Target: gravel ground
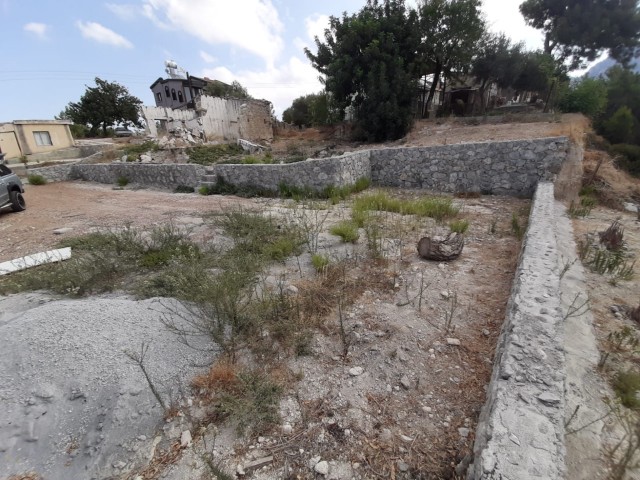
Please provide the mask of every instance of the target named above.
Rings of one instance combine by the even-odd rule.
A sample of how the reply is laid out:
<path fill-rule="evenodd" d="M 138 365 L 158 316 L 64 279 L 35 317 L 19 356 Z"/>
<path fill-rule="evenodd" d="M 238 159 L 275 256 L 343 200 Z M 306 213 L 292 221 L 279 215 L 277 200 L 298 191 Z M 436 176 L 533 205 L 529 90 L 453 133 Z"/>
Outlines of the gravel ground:
<path fill-rule="evenodd" d="M 181 344 L 161 323 L 162 314 L 168 310 L 156 299 L 137 301 L 123 297 L 98 297 L 80 300 L 57 299 L 37 292 L 0 298 L 0 460 L 0 478 L 33 471 L 48 479 L 109 478 L 128 468 L 138 449 L 147 449 L 146 440 L 152 438 L 163 417 L 163 411 L 149 389 L 141 370 L 126 357 L 124 351 L 139 351 L 142 339 L 150 345 L 147 364 L 150 376 L 167 399 L 184 390 L 184 383 L 198 372 L 196 365 L 206 364 L 209 356 Z"/>

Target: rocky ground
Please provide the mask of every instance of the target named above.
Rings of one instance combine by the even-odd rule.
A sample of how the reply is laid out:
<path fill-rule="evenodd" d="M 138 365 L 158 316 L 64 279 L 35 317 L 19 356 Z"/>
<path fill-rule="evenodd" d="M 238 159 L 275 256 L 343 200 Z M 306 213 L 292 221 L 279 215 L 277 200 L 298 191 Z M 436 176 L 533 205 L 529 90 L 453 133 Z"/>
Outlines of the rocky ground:
<path fill-rule="evenodd" d="M 356 246 L 342 244 L 327 229 L 350 214 L 348 201 L 329 208 L 318 238 L 318 252 L 335 261 L 348 257 L 356 260 L 350 273 L 355 279 L 353 300 L 340 315 L 337 306 L 332 307 L 323 326 L 315 331 L 308 356 L 285 358 L 281 376 L 286 387 L 280 406 L 280 425 L 259 435 L 240 436 L 232 425 L 218 424 L 204 416 L 200 398 L 189 388 L 190 380 L 212 359 L 183 346 L 159 323 L 157 300 L 140 301 L 120 294 L 73 301 L 43 293 L 25 293 L 0 298 L 0 478 L 95 478 L 152 479 L 215 478 L 298 479 L 453 478 L 464 470 L 473 441 L 475 425 L 490 373 L 495 342 L 500 329 L 520 246 L 511 217 L 515 213 L 521 228 L 526 224 L 528 200 L 490 196 L 456 200 L 470 224 L 462 257 L 451 263 L 428 262 L 415 255 L 415 243 L 422 235 L 446 232 L 446 227 L 430 221 L 384 215 L 385 232 L 380 262 L 366 261 L 368 249 L 364 232 Z M 172 221 L 190 231 L 198 242 L 219 242 L 219 232 L 210 223 L 211 214 L 236 208 L 255 208 L 278 216 L 307 209 L 290 201 L 179 194 L 150 190 L 114 190 L 109 186 L 73 182 L 26 187 L 27 210 L 19 214 L 0 212 L 0 231 L 6 240 L 0 247 L 0 261 L 56 247 L 60 239 L 127 224 L 150 227 Z M 460 126 L 422 122 L 404 142 L 415 145 L 577 134 L 576 120 L 567 117 L 560 123 Z M 638 279 L 611 284 L 597 274 L 586 273 L 600 347 L 606 352 L 609 333 L 631 324 L 620 305 L 637 305 Z M 300 296 L 319 279 L 308 252 L 264 273 L 272 286 L 282 279 Z M 587 218 L 574 220 L 577 240 L 586 232 L 603 230 L 618 215 L 625 227 L 629 253 L 638 257 L 637 217 L 597 206 Z M 138 349 L 142 340 L 150 342 L 151 375 L 161 381 L 163 394 L 179 399 L 167 420 L 139 370 L 124 353 Z M 597 465 L 599 478 L 605 478 L 610 464 L 606 455 L 624 433 L 610 415 L 605 422 L 601 454 L 587 454 Z M 604 166 L 608 186 L 629 202 L 639 191 L 633 180 L 618 178 Z M 310 150 L 335 149 L 331 139 L 312 139 L 301 136 L 273 146 L 287 152 L 290 141 Z M 629 350 L 604 375 L 610 380 L 620 365 L 633 365 L 637 360 Z M 597 400 L 614 394 L 601 384 Z M 425 192 L 398 192 L 409 198 Z"/>

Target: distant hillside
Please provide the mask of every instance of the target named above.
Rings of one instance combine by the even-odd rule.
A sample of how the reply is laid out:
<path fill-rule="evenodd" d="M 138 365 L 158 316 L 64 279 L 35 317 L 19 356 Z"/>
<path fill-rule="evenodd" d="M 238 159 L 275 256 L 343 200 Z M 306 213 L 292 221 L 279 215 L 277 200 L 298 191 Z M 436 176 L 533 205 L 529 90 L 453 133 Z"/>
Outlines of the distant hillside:
<path fill-rule="evenodd" d="M 617 62 L 610 58 L 608 58 L 596 64 L 587 72 L 587 76 L 592 77 L 598 77 L 604 75 L 608 69 L 614 66 Z M 632 64 L 634 65 L 633 70 L 638 73 L 640 73 L 640 56 L 637 56 Z"/>

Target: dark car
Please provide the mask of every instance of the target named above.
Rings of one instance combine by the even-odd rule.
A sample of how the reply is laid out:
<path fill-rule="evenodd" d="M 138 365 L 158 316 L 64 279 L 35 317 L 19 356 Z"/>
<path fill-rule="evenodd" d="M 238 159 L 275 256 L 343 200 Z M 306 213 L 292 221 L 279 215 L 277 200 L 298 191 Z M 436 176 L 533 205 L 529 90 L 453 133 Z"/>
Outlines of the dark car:
<path fill-rule="evenodd" d="M 116 127 L 114 130 L 115 136 L 120 137 L 129 137 L 134 135 L 134 132 L 130 130 L 126 127 Z"/>
<path fill-rule="evenodd" d="M 0 209 L 11 206 L 12 210 L 18 212 L 26 209 L 26 203 L 22 194 L 24 193 L 24 188 L 22 183 L 18 176 L 16 175 L 5 165 L 0 164 Z"/>

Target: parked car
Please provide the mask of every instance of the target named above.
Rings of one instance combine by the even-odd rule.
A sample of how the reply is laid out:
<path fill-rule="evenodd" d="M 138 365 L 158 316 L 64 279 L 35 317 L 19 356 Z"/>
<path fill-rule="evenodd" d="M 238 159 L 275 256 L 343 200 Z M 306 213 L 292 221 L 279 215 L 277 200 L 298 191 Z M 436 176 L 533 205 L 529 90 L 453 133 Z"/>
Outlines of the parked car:
<path fill-rule="evenodd" d="M 16 175 L 5 165 L 0 164 L 0 209 L 10 206 L 16 213 L 26 209 L 26 203 L 23 196 L 24 190 L 23 184 L 17 175 Z"/>
<path fill-rule="evenodd" d="M 134 132 L 130 130 L 126 127 L 116 127 L 114 130 L 115 136 L 120 137 L 129 137 L 134 135 Z"/>

